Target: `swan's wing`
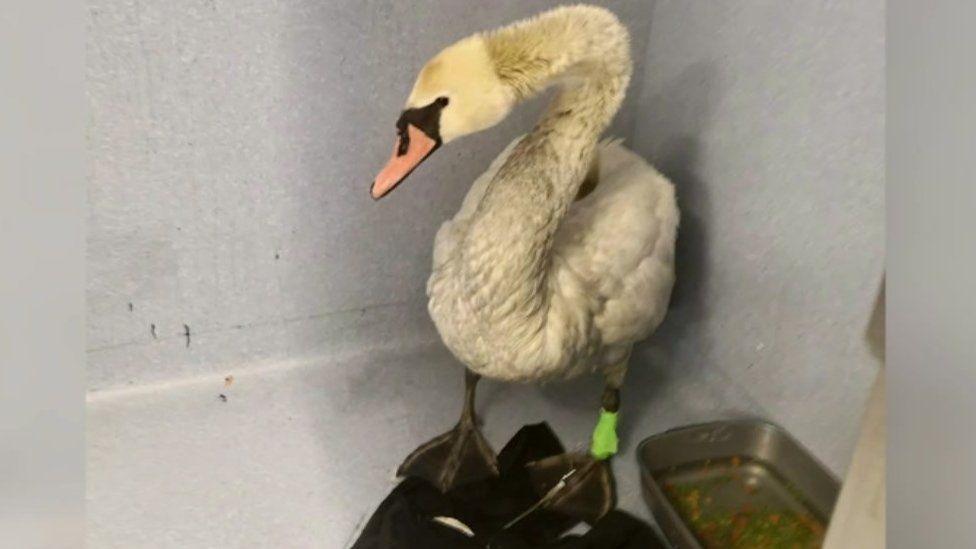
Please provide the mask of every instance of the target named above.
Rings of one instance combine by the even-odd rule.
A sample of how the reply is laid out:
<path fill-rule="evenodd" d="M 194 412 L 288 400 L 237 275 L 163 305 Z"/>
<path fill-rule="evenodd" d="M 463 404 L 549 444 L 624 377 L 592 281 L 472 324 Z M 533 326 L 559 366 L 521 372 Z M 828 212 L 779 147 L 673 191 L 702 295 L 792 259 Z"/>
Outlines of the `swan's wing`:
<path fill-rule="evenodd" d="M 459 210 L 453 218 L 443 223 L 435 237 L 433 255 L 433 266 L 436 270 L 450 255 L 456 247 L 463 227 L 465 227 L 481 202 L 489 184 L 522 137 L 518 136 L 492 162 L 488 169 L 477 178 L 466 195 Z"/>
<path fill-rule="evenodd" d="M 592 312 L 594 325 L 604 345 L 633 343 L 645 337 L 663 320 L 674 279 L 674 246 L 679 215 L 672 184 L 638 156 L 617 143 L 603 145 L 600 157 L 600 181 L 593 193 L 573 204 L 557 233 L 553 249 L 553 291 L 563 299 L 587 301 L 579 304 Z"/>

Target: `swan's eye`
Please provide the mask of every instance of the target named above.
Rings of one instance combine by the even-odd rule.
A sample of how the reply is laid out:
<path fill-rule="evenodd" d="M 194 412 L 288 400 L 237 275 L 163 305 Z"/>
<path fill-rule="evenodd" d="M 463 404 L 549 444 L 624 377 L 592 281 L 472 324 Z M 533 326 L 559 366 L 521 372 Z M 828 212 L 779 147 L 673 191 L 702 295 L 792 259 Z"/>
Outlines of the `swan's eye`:
<path fill-rule="evenodd" d="M 441 96 L 441 97 L 436 98 L 435 103 L 442 107 L 443 107 L 449 104 L 449 100 L 447 97 Z"/>

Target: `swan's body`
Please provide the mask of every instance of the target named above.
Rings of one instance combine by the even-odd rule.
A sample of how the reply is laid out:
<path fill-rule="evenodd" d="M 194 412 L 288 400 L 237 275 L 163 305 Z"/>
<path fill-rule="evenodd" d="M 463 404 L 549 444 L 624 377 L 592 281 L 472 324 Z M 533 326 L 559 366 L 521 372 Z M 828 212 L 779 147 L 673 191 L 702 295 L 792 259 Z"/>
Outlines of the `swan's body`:
<path fill-rule="evenodd" d="M 446 345 L 468 368 L 487 377 L 509 381 L 529 381 L 572 377 L 584 372 L 604 372 L 619 386 L 632 345 L 645 337 L 663 320 L 673 283 L 673 255 L 678 215 L 672 185 L 638 156 L 615 142 L 596 144 L 622 101 L 631 70 L 627 32 L 615 17 L 604 9 L 578 6 L 553 10 L 536 18 L 461 42 L 462 56 L 478 58 L 485 51 L 500 79 L 520 98 L 556 83 L 564 88 L 534 131 L 512 143 L 472 186 L 459 213 L 442 227 L 435 241 L 433 271 L 428 283 L 429 311 Z M 595 191 L 580 200 L 573 200 L 596 155 L 599 172 Z"/>
<path fill-rule="evenodd" d="M 678 215 L 672 184 L 639 157 L 616 142 L 597 143 L 622 102 L 631 73 L 628 32 L 615 15 L 603 8 L 576 6 L 556 9 L 495 31 L 476 34 L 443 50 L 423 67 L 397 124 L 398 140 L 390 160 L 374 181 L 370 192 L 375 199 L 387 195 L 441 145 L 463 135 L 486 129 L 504 118 L 515 104 L 552 85 L 562 89 L 533 131 L 513 142 L 472 186 L 458 214 L 441 228 L 435 240 L 433 270 L 428 283 L 429 311 L 445 344 L 467 368 L 465 406 L 457 428 L 421 446 L 405 460 L 399 472 L 425 478 L 443 489 L 497 472 L 496 458 L 474 422 L 475 385 L 481 375 L 507 381 L 539 381 L 573 377 L 585 372 L 602 372 L 606 378 L 603 406 L 589 455 L 569 454 L 535 464 L 538 478 L 564 485 L 544 498 L 546 505 L 595 520 L 612 506 L 612 483 L 606 460 L 617 451 L 616 422 L 621 384 L 633 344 L 647 336 L 663 320 L 674 279 L 673 264 Z M 580 192 L 584 178 L 597 184 Z"/>
<path fill-rule="evenodd" d="M 489 186 L 521 138 L 514 140 L 473 184 L 458 213 L 441 227 L 435 239 L 432 274 L 428 283 L 429 309 L 443 339 L 454 354 L 472 370 L 486 377 L 509 381 L 529 381 L 571 377 L 594 370 L 612 376 L 622 376 L 631 347 L 655 329 L 664 317 L 674 279 L 673 260 L 678 214 L 672 184 L 641 158 L 615 141 L 599 145 L 598 184 L 591 194 L 572 203 L 553 236 L 543 287 L 547 308 L 543 323 L 526 330 L 521 318 L 506 322 L 480 312 L 475 304 L 466 307 L 466 291 L 459 275 L 461 261 L 478 262 L 477 250 L 489 247 L 470 240 L 467 233 Z M 533 235 L 511 235 L 510 255 L 532 254 Z M 514 277 L 506 261 L 494 263 L 483 285 L 489 288 L 494 281 Z M 498 227 L 498 232 L 517 233 L 512 227 Z M 524 284 L 540 284 L 538 280 L 525 280 Z"/>

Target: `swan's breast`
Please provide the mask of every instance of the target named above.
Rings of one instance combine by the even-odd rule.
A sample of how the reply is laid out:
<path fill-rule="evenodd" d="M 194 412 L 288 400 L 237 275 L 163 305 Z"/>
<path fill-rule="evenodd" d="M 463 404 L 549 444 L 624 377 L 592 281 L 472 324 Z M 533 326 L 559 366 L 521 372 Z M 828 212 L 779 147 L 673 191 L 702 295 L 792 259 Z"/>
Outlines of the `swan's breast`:
<path fill-rule="evenodd" d="M 673 283 L 673 254 L 678 215 L 672 184 L 638 157 L 618 144 L 605 145 L 601 151 L 600 183 L 592 194 L 572 206 L 556 233 L 545 288 L 545 309 L 537 318 L 496 318 L 489 324 L 461 280 L 461 256 L 470 259 L 470 250 L 459 253 L 468 227 L 488 184 L 517 139 L 473 185 L 457 215 L 442 226 L 435 240 L 434 269 L 428 281 L 429 311 L 446 346 L 468 367 L 488 377 L 514 382 L 569 377 L 608 366 L 607 362 L 621 359 L 632 344 L 644 337 L 662 321 Z M 532 253 L 513 249 L 511 253 Z"/>

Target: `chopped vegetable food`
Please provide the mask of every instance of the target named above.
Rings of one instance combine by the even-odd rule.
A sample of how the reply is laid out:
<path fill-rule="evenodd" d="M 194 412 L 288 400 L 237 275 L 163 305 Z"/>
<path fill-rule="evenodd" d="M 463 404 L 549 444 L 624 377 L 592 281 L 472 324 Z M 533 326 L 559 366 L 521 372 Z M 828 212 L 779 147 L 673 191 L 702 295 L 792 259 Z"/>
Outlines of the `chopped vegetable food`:
<path fill-rule="evenodd" d="M 822 545 L 825 529 L 823 523 L 811 515 L 786 509 L 778 509 L 765 504 L 746 503 L 732 510 L 712 506 L 712 491 L 725 489 L 741 480 L 737 470 L 742 462 L 740 458 L 736 457 L 727 462 L 731 467 L 729 473 L 718 477 L 691 483 L 664 483 L 665 491 L 679 513 L 706 549 L 816 549 Z M 754 486 L 744 484 L 740 487 L 750 496 L 757 491 Z M 702 464 L 704 470 L 714 466 L 714 462 Z"/>

